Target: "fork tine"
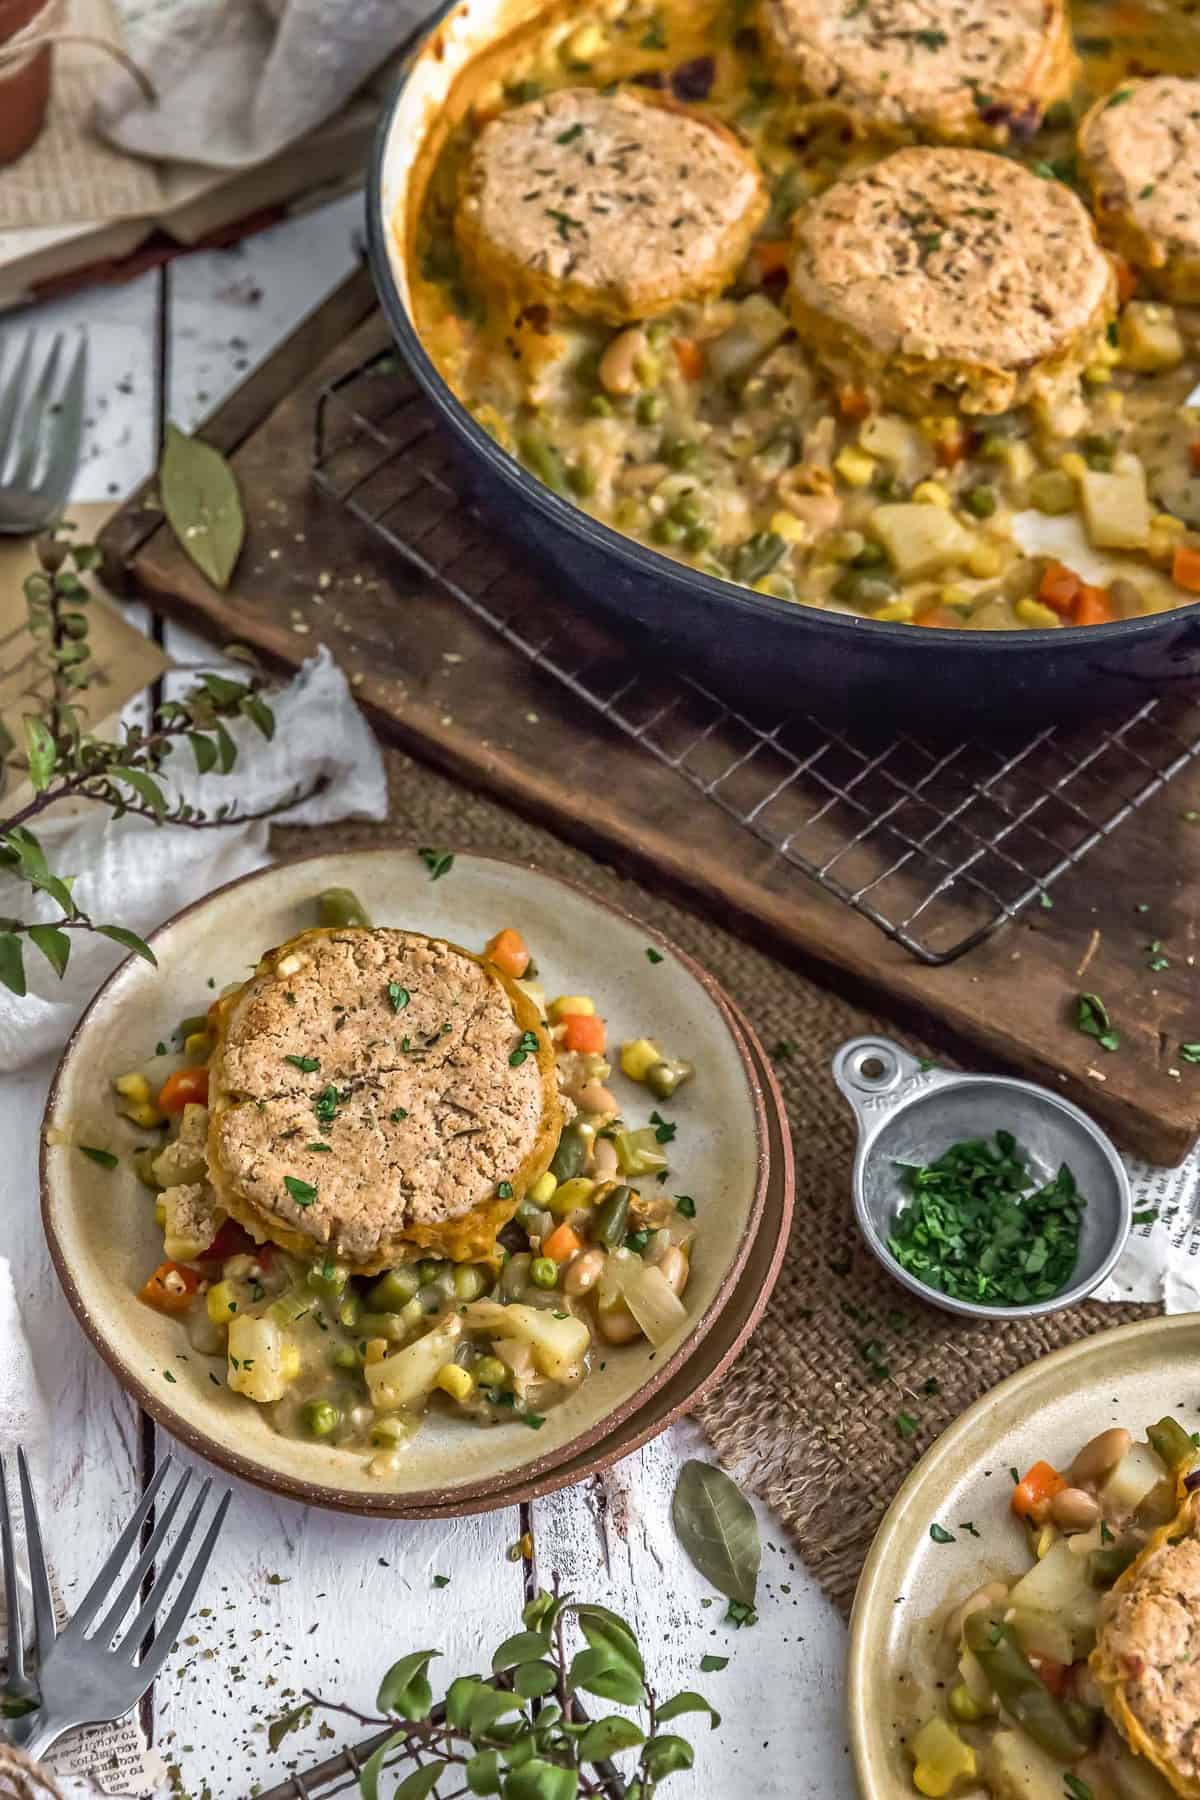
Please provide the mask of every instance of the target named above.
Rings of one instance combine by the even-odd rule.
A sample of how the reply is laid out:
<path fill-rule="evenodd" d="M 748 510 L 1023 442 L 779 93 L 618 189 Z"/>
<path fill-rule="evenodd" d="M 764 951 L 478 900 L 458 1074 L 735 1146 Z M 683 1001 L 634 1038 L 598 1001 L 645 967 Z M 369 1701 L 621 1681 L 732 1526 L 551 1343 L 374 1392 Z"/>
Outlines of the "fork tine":
<path fill-rule="evenodd" d="M 180 1567 L 211 1489 L 211 1479 L 207 1479 L 201 1488 L 167 1555 L 156 1572 L 153 1586 L 129 1628 L 113 1647 L 114 1654 L 123 1655 L 127 1653 L 130 1661 L 136 1656 L 139 1645 L 153 1623 L 156 1612 Z"/>
<path fill-rule="evenodd" d="M 29 1564 L 34 1616 L 35 1647 L 39 1663 L 45 1659 L 56 1637 L 55 1617 L 40 1525 L 26 1458 L 23 1448 L 18 1447 L 17 1454 L 19 1480 L 25 1522 L 27 1555 Z"/>
<path fill-rule="evenodd" d="M 101 1567 L 97 1576 L 76 1610 L 64 1636 L 81 1637 L 104 1601 L 155 1502 L 174 1460 L 168 1456 L 157 1470 L 129 1521 L 120 1534 L 112 1552 Z"/>
<path fill-rule="evenodd" d="M 0 393 L 0 477 L 8 459 L 13 426 L 20 411 L 32 363 L 34 340 L 30 332 L 26 337 L 10 380 Z"/>
<path fill-rule="evenodd" d="M 0 1456 L 0 1546 L 2 1550 L 4 1587 L 7 1627 L 7 1686 L 15 1691 L 25 1680 L 24 1645 L 15 1554 L 7 1490 L 7 1469 L 4 1459 Z"/>
<path fill-rule="evenodd" d="M 18 433 L 18 456 L 9 478 L 12 485 L 19 488 L 31 484 L 45 440 L 48 412 L 64 344 L 64 335 L 60 331 L 55 336 L 48 356 L 25 409 Z"/>
<path fill-rule="evenodd" d="M 46 512 L 57 512 L 66 500 L 78 463 L 83 427 L 88 345 L 85 333 L 80 337 L 56 413 L 51 416 L 48 433 L 49 455 L 39 486 L 39 498 Z"/>
<path fill-rule="evenodd" d="M 211 1523 L 198 1549 L 188 1574 L 167 1618 L 154 1637 L 146 1656 L 138 1667 L 138 1674 L 144 1677 L 147 1686 L 159 1673 L 169 1654 L 187 1617 L 216 1545 L 232 1498 L 232 1490 L 226 1489 Z"/>
<path fill-rule="evenodd" d="M 115 1600 L 94 1634 L 96 1644 L 108 1648 L 129 1607 L 139 1592 L 143 1580 L 152 1566 L 158 1550 L 173 1520 L 192 1477 L 190 1471 L 184 1471 L 169 1500 L 156 1521 L 153 1531 L 138 1560 Z"/>

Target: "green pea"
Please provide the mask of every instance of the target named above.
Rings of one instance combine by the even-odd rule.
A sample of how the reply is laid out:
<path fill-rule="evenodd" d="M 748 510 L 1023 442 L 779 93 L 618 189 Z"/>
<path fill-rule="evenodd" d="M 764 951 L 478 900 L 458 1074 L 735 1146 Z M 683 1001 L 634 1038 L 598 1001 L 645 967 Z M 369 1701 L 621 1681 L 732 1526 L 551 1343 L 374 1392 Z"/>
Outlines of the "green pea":
<path fill-rule="evenodd" d="M 508 1385 L 510 1372 L 505 1364 L 495 1356 L 486 1355 L 473 1365 L 472 1372 L 479 1387 L 503 1388 Z"/>
<path fill-rule="evenodd" d="M 639 396 L 635 406 L 635 418 L 639 424 L 647 425 L 656 423 L 662 418 L 664 406 L 661 396 L 656 393 L 645 393 Z"/>
<path fill-rule="evenodd" d="M 521 457 L 527 467 L 555 492 L 562 494 L 568 493 L 567 467 L 560 451 L 540 432 L 531 428 L 523 433 L 518 440 L 518 449 Z"/>
<path fill-rule="evenodd" d="M 330 1402 L 322 1400 L 308 1401 L 303 1410 L 303 1418 L 307 1429 L 314 1437 L 328 1437 L 336 1430 L 341 1422 L 341 1411 Z"/>
<path fill-rule="evenodd" d="M 881 544 L 869 540 L 863 547 L 852 559 L 852 567 L 859 569 L 875 569 L 887 564 L 887 555 Z"/>
<path fill-rule="evenodd" d="M 671 509 L 671 517 L 686 527 L 698 526 L 702 521 L 702 510 L 691 495 L 683 495 L 676 500 Z"/>
<path fill-rule="evenodd" d="M 700 446 L 693 441 L 682 438 L 664 439 L 660 454 L 670 467 L 677 470 L 687 470 L 694 467 L 700 456 Z"/>
<path fill-rule="evenodd" d="M 469 1302 L 479 1298 L 485 1291 L 488 1281 L 484 1271 L 475 1265 L 458 1265 L 453 1272 L 454 1293 L 458 1299 Z"/>
<path fill-rule="evenodd" d="M 663 516 L 656 519 L 652 525 L 650 534 L 653 541 L 662 545 L 675 545 L 684 538 L 684 526 L 669 516 Z"/>
<path fill-rule="evenodd" d="M 546 1289 L 557 1287 L 559 1274 L 558 1266 L 553 1259 L 546 1257 L 538 1257 L 533 1260 L 530 1267 L 530 1278 L 536 1286 Z"/>
<path fill-rule="evenodd" d="M 995 491 L 990 485 L 980 484 L 967 489 L 963 498 L 964 506 L 975 518 L 984 519 L 994 515 L 998 503 Z"/>
<path fill-rule="evenodd" d="M 1064 515 L 1073 511 L 1076 503 L 1076 487 L 1071 477 L 1061 470 L 1043 470 L 1030 477 L 1026 490 L 1028 502 L 1035 509 L 1052 516 Z"/>
<path fill-rule="evenodd" d="M 573 492 L 580 497 L 590 497 L 596 490 L 596 477 L 590 466 L 583 461 L 569 466 L 567 473 L 568 482 Z"/>
<path fill-rule="evenodd" d="M 368 1290 L 367 1303 L 370 1310 L 376 1312 L 399 1313 L 416 1294 L 422 1283 L 421 1271 L 424 1264 L 401 1266 L 388 1271 L 379 1277 Z"/>
<path fill-rule="evenodd" d="M 442 1269 L 441 1259 L 423 1258 L 416 1265 L 416 1272 L 421 1285 L 431 1282 L 438 1276 Z"/>
<path fill-rule="evenodd" d="M 692 526 L 686 533 L 684 541 L 686 549 L 696 552 L 706 549 L 711 544 L 713 534 L 711 528 L 705 525 Z"/>
<path fill-rule="evenodd" d="M 334 928 L 371 927 L 373 922 L 359 899 L 349 888 L 336 887 L 321 891 L 317 897 L 319 922 L 321 926 Z M 200 1029 L 205 1028 L 202 1021 Z"/>
<path fill-rule="evenodd" d="M 597 394 L 589 398 L 587 410 L 593 417 L 612 417 L 614 410 L 612 403 L 605 395 Z"/>

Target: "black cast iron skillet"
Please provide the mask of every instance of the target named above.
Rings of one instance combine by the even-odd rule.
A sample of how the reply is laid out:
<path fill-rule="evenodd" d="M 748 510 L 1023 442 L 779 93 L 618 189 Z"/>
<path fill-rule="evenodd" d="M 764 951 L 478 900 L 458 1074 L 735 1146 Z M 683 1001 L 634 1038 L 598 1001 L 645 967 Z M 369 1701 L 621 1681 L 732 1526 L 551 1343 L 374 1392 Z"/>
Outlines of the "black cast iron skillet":
<path fill-rule="evenodd" d="M 422 345 L 391 271 L 382 201 L 382 172 L 393 116 L 407 81 L 411 61 L 383 111 L 374 142 L 366 196 L 368 256 L 374 280 L 400 351 L 456 445 L 467 482 L 500 525 L 562 581 L 564 600 L 596 605 L 619 621 L 633 622 L 692 663 L 727 695 L 854 722 L 896 722 L 921 733 L 1054 725 L 1076 718 L 1117 715 L 1166 690 L 1200 688 L 1200 605 L 1099 626 L 976 632 L 886 623 L 783 601 L 707 576 L 601 524 L 539 482 L 501 448 L 453 395 Z M 457 2 L 451 0 L 434 15 L 424 45 Z"/>

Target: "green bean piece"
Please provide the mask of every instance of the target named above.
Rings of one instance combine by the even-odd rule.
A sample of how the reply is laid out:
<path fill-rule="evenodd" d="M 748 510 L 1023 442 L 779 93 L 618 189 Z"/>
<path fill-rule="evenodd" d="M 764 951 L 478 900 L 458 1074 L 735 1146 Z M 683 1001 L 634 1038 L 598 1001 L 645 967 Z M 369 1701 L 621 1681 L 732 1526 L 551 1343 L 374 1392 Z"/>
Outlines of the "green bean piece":
<path fill-rule="evenodd" d="M 558 1264 L 550 1257 L 538 1257 L 533 1260 L 530 1267 L 530 1277 L 535 1286 L 544 1289 L 557 1288 L 559 1273 Z"/>
<path fill-rule="evenodd" d="M 453 1285 L 455 1298 L 469 1302 L 478 1299 L 486 1290 L 489 1279 L 486 1272 L 475 1264 L 465 1264 L 456 1266 L 453 1272 Z"/>
<path fill-rule="evenodd" d="M 518 448 L 522 459 L 532 472 L 555 492 L 565 496 L 570 491 L 565 461 L 558 449 L 540 432 L 529 430 L 522 434 L 518 441 Z"/>
<path fill-rule="evenodd" d="M 588 1162 L 591 1138 L 590 1134 L 585 1134 L 578 1121 L 574 1121 L 565 1127 L 550 1166 L 550 1171 L 560 1184 L 582 1174 Z"/>
<path fill-rule="evenodd" d="M 1051 1755 L 1064 1762 L 1073 1762 L 1086 1753 L 1090 1743 L 1055 1697 L 1048 1690 L 1018 1644 L 1012 1628 L 983 1611 L 969 1614 L 964 1624 L 965 1646 L 974 1654 L 999 1701 L 1032 1740 Z"/>
<path fill-rule="evenodd" d="M 543 1222 L 543 1210 L 534 1202 L 526 1198 L 519 1203 L 514 1216 L 515 1222 L 523 1228 L 528 1235 L 541 1233 Z"/>
<path fill-rule="evenodd" d="M 207 1014 L 186 1016 L 176 1028 L 176 1034 L 182 1042 L 194 1034 L 207 1031 L 209 1026 Z"/>
<path fill-rule="evenodd" d="M 610 1248 L 615 1248 L 622 1244 L 626 1233 L 629 1207 L 633 1195 L 630 1186 L 622 1184 L 612 1189 L 594 1211 L 591 1223 L 591 1235 L 598 1242 Z"/>
<path fill-rule="evenodd" d="M 307 1402 L 303 1410 L 304 1422 L 309 1432 L 316 1437 L 328 1437 L 335 1431 L 341 1422 L 341 1411 L 330 1402 L 322 1400 L 312 1400 Z"/>
<path fill-rule="evenodd" d="M 1073 1726 L 1086 1741 L 1089 1747 L 1094 1747 L 1102 1730 L 1104 1715 L 1101 1710 L 1091 1707 L 1076 1699 L 1068 1699 L 1063 1702 L 1064 1709 Z"/>
<path fill-rule="evenodd" d="M 740 545 L 733 554 L 731 572 L 733 579 L 741 584 L 750 585 L 771 571 L 782 559 L 788 548 L 786 540 L 777 533 L 766 531 L 755 534 Z"/>
<path fill-rule="evenodd" d="M 1197 1459 L 1197 1448 L 1190 1436 L 1174 1418 L 1168 1415 L 1147 1429 L 1147 1438 L 1152 1448 L 1169 1470 L 1175 1473 L 1188 1466 Z"/>
<path fill-rule="evenodd" d="M 363 1311 L 359 1316 L 357 1328 L 363 1338 L 382 1338 L 391 1343 L 400 1343 L 407 1337 L 409 1329 L 409 1321 L 398 1312 L 390 1311 L 373 1312 Z"/>
<path fill-rule="evenodd" d="M 153 1172 L 153 1164 L 161 1153 L 161 1146 L 147 1145 L 136 1150 L 131 1160 L 137 1178 L 141 1184 L 156 1193 L 161 1192 L 165 1184 L 158 1181 Z"/>
<path fill-rule="evenodd" d="M 372 927 L 373 922 L 358 898 L 349 888 L 336 887 L 322 891 L 317 897 L 317 901 L 320 925 L 333 928 Z"/>
<path fill-rule="evenodd" d="M 1176 1479 L 1168 1475 L 1155 1485 L 1136 1507 L 1133 1517 L 1134 1526 L 1142 1530 L 1150 1531 L 1171 1522 L 1177 1514 Z"/>
<path fill-rule="evenodd" d="M 655 1174 L 667 1168 L 669 1159 L 658 1141 L 656 1127 L 650 1126 L 632 1130 L 618 1130 L 613 1133 L 613 1142 L 621 1172 L 625 1175 Z"/>
<path fill-rule="evenodd" d="M 896 587 L 893 578 L 885 572 L 878 570 L 869 571 L 851 567 L 836 580 L 833 587 L 833 595 L 869 612 L 889 603 L 895 596 Z"/>
<path fill-rule="evenodd" d="M 1136 1542 L 1124 1542 L 1089 1552 L 1087 1559 L 1087 1574 L 1090 1585 L 1099 1588 L 1109 1588 L 1137 1556 L 1139 1548 Z"/>
<path fill-rule="evenodd" d="M 695 1065 L 685 1059 L 664 1058 L 650 1067 L 645 1077 L 646 1084 L 658 1099 L 670 1099 L 679 1087 L 695 1074 Z"/>
<path fill-rule="evenodd" d="M 381 1313 L 399 1313 L 416 1294 L 422 1283 L 420 1272 L 421 1265 L 402 1265 L 383 1274 L 369 1288 L 366 1298 L 370 1310 Z"/>
<path fill-rule="evenodd" d="M 311 1289 L 331 1299 L 339 1299 L 344 1292 L 348 1279 L 348 1272 L 346 1268 L 330 1260 L 311 1266 L 306 1275 L 307 1284 Z"/>

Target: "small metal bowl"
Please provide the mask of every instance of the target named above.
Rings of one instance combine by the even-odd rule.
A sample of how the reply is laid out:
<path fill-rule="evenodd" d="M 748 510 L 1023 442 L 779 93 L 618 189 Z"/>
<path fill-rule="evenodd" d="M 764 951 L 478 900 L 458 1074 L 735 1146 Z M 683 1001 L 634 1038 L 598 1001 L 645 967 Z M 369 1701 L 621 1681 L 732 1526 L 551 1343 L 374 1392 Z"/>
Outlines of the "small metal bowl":
<path fill-rule="evenodd" d="M 1112 1142 L 1080 1109 L 1043 1087 L 1015 1079 L 925 1068 L 894 1041 L 862 1036 L 843 1044 L 832 1059 L 834 1081 L 854 1111 L 860 1135 L 852 1173 L 855 1216 L 870 1248 L 894 1279 L 931 1303 L 959 1315 L 1005 1319 L 1047 1314 L 1075 1304 L 1095 1290 L 1113 1270 L 1131 1228 L 1131 1199 L 1127 1175 Z M 897 1263 L 886 1242 L 906 1197 L 897 1164 L 929 1164 L 958 1141 L 992 1136 L 998 1128 L 1010 1131 L 1028 1158 L 1031 1175 L 1048 1182 L 1066 1162 L 1087 1202 L 1081 1221 L 1079 1255 L 1071 1284 L 1047 1300 L 1008 1308 L 956 1299 L 918 1280 Z"/>

